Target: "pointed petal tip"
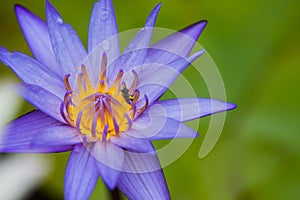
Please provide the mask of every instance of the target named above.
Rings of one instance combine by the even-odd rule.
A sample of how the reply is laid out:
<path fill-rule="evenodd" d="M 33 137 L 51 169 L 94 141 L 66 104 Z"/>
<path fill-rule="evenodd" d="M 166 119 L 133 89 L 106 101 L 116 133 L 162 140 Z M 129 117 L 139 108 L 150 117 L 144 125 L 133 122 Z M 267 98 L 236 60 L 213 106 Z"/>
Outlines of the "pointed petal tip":
<path fill-rule="evenodd" d="M 46 8 L 50 6 L 52 6 L 50 2 L 48 1 L 50 0 L 46 0 Z"/>
<path fill-rule="evenodd" d="M 5 48 L 0 46 L 0 55 L 5 54 L 11 53 Z"/>
<path fill-rule="evenodd" d="M 116 188 L 118 180 L 120 175 L 120 171 L 115 170 L 103 165 L 106 165 L 101 163 L 97 165 L 98 169 L 99 175 L 109 190 L 114 190 Z M 100 162 L 98 161 L 96 160 L 96 162 Z M 106 174 L 103 174 L 104 173 Z"/>
<path fill-rule="evenodd" d="M 19 4 L 15 4 L 14 7 L 14 8 L 15 13 L 19 13 L 18 12 L 26 10 L 26 8 Z"/>
<path fill-rule="evenodd" d="M 211 113 L 211 114 L 227 111 L 232 110 L 236 108 L 237 106 L 236 104 L 229 102 L 218 100 L 210 99 L 213 100 L 216 102 L 218 102 L 219 106 L 220 106 L 218 111 L 216 112 Z"/>
<path fill-rule="evenodd" d="M 219 105 L 219 107 L 217 111 L 218 112 L 214 112 L 210 114 L 212 114 L 226 111 L 232 110 L 236 108 L 237 106 L 237 105 L 233 103 L 220 100 L 212 99 L 211 100 L 211 101 L 215 101 L 216 105 Z M 213 104 L 210 105 L 213 106 Z"/>
<path fill-rule="evenodd" d="M 64 23 L 63 22 L 63 20 L 61 16 L 54 6 L 49 2 L 51 1 L 46 0 L 46 14 L 47 18 L 52 17 L 57 20 L 55 21 L 60 24 Z"/>
<path fill-rule="evenodd" d="M 108 182 L 107 182 L 103 179 L 102 179 L 105 183 L 105 184 L 110 191 L 111 189 L 111 191 L 115 189 L 117 184 L 117 182 L 110 182 L 112 181 Z"/>
<path fill-rule="evenodd" d="M 192 26 L 198 26 L 202 28 L 203 29 L 207 26 L 208 22 L 207 20 L 202 20 L 198 21 L 191 25 Z"/>
<path fill-rule="evenodd" d="M 49 12 L 53 10 L 53 5 L 47 0 L 46 1 L 46 14 L 48 17 Z"/>
<path fill-rule="evenodd" d="M 155 9 L 160 9 L 162 5 L 162 2 L 159 2 L 155 7 Z"/>
<path fill-rule="evenodd" d="M 227 102 L 226 106 L 226 110 L 232 110 L 238 107 L 237 106 L 237 105 L 233 103 L 229 102 Z"/>
<path fill-rule="evenodd" d="M 50 6 L 51 4 L 49 0 L 46 0 L 46 4 L 48 7 L 48 3 Z"/>
<path fill-rule="evenodd" d="M 158 3 L 153 9 L 148 17 L 148 18 L 145 25 L 147 27 L 154 27 L 155 22 L 157 18 L 158 13 L 160 10 L 162 3 Z"/>
<path fill-rule="evenodd" d="M 190 37 L 194 40 L 196 41 L 199 37 L 203 31 L 206 26 L 208 22 L 207 20 L 202 20 L 197 22 L 196 22 L 189 26 L 185 28 L 180 30 L 179 32 L 186 35 Z"/>
<path fill-rule="evenodd" d="M 25 7 L 24 6 L 19 4 L 15 4 L 14 7 L 14 11 L 16 15 L 17 19 L 19 22 L 20 24 L 20 22 L 23 17 L 22 15 L 26 15 L 28 16 L 33 15 L 30 10 L 29 10 Z"/>
<path fill-rule="evenodd" d="M 10 65 L 9 64 L 7 60 L 7 55 L 8 57 L 11 53 L 5 48 L 0 46 L 0 62 L 1 62 L 6 65 Z"/>
<path fill-rule="evenodd" d="M 192 58 L 196 57 L 196 58 L 202 55 L 206 52 L 205 48 L 204 50 L 199 51 L 193 54 L 191 57 Z"/>
<path fill-rule="evenodd" d="M 209 20 L 203 19 L 205 20 L 200 20 L 198 23 L 200 24 L 207 25 L 208 21 Z"/>
<path fill-rule="evenodd" d="M 14 7 L 14 11 L 17 19 L 20 24 L 20 22 L 23 17 L 21 16 L 28 15 L 28 14 L 30 11 L 23 6 L 19 4 L 15 4 Z"/>
<path fill-rule="evenodd" d="M 206 52 L 206 50 L 202 50 L 200 51 L 199 51 L 195 53 L 189 57 L 187 58 L 183 58 L 185 60 L 189 63 L 191 64 L 192 63 L 202 55 Z M 182 58 L 180 58 L 179 59 L 175 61 L 175 62 L 179 60 L 182 60 Z"/>
<path fill-rule="evenodd" d="M 150 16 L 153 12 L 154 13 L 160 12 L 159 11 L 162 5 L 161 1 L 160 3 L 157 4 L 152 10 Z"/>
<path fill-rule="evenodd" d="M 206 26 L 207 26 L 208 22 L 207 20 L 202 20 L 198 22 L 195 24 L 197 27 L 198 25 L 202 32 Z"/>

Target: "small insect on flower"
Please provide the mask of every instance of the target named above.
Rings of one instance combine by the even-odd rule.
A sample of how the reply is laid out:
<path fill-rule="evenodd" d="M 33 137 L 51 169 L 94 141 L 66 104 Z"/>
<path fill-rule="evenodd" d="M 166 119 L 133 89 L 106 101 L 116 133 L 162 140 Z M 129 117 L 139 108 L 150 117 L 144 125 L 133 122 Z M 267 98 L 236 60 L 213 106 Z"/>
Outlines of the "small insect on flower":
<path fill-rule="evenodd" d="M 207 22 L 201 21 L 171 35 L 152 45 L 150 43 L 153 29 L 161 4 L 157 5 L 151 12 L 146 21 L 145 27 L 139 31 L 126 48 L 122 54 L 120 48 L 117 25 L 111 0 L 100 0 L 94 4 L 89 27 L 88 50 L 85 49 L 74 29 L 68 24 L 64 22 L 60 13 L 46 0 L 46 22 L 25 8 L 19 5 L 15 6 L 16 15 L 22 31 L 33 54 L 34 58 L 18 52 L 11 52 L 0 46 L 0 61 L 12 69 L 23 82 L 17 86 L 20 95 L 34 105 L 37 109 L 9 123 L 5 128 L 6 132 L 1 135 L 0 152 L 45 153 L 72 151 L 66 169 L 64 186 L 65 200 L 71 200 L 78 199 L 83 200 L 88 199 L 93 191 L 99 176 L 110 190 L 117 188 L 121 191 L 130 199 L 171 199 L 162 169 L 155 150 L 151 142 L 153 140 L 176 138 L 193 138 L 197 136 L 196 132 L 182 123 L 187 121 L 235 108 L 234 104 L 212 99 L 202 98 L 184 98 L 165 100 L 158 100 L 178 76 L 185 69 L 205 51 L 201 51 L 189 56 L 191 51 Z M 100 63 L 98 55 L 93 57 L 93 52 L 103 45 L 107 44 L 101 50 Z M 145 121 L 153 122 L 154 126 L 145 126 Z M 137 70 L 149 66 L 149 60 L 151 66 L 144 70 Z M 173 73 L 167 73 L 166 69 L 172 69 Z M 160 112 L 157 107 L 163 108 L 165 112 Z M 160 64 L 161 68 L 157 68 L 155 64 Z M 86 59 L 91 62 L 85 63 Z"/>
<path fill-rule="evenodd" d="M 137 87 L 138 77 L 138 76 L 136 72 L 137 71 L 132 70 L 132 72 L 134 76 L 134 80 L 132 84 L 131 88 L 128 89 L 125 82 L 122 83 L 121 90 L 122 95 L 128 104 L 131 104 L 132 101 L 136 101 L 134 102 L 135 104 L 137 99 L 138 99 L 140 95 L 139 90 L 135 90 L 133 89 Z"/>
<path fill-rule="evenodd" d="M 130 104 L 130 102 L 134 99 L 134 95 L 130 94 L 128 89 L 127 89 L 125 85 L 122 90 L 121 88 L 121 91 L 122 95 L 128 104 Z"/>

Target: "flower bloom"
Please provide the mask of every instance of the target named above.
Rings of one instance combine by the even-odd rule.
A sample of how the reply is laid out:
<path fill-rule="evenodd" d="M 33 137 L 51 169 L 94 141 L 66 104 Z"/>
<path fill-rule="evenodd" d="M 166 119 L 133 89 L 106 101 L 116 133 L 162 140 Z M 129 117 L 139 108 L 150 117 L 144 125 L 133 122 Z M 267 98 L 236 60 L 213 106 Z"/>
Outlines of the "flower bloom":
<path fill-rule="evenodd" d="M 35 59 L 18 52 L 11 53 L 0 46 L 0 60 L 14 71 L 24 83 L 18 85 L 18 90 L 23 97 L 34 105 L 37 109 L 15 120 L 7 125 L 5 134 L 1 135 L 0 152 L 46 153 L 71 151 L 65 175 L 65 199 L 88 199 L 100 175 L 108 188 L 113 189 L 117 187 L 130 199 L 169 199 L 169 192 L 155 150 L 151 144 L 151 140 L 187 137 L 194 137 L 198 134 L 182 123 L 197 118 L 223 111 L 233 109 L 236 105 L 216 100 L 201 98 L 188 98 L 165 100 L 158 100 L 171 84 L 190 63 L 205 52 L 198 52 L 189 57 L 192 48 L 206 24 L 206 21 L 201 21 L 171 35 L 155 44 L 150 46 L 151 36 L 156 18 L 161 5 L 159 4 L 154 8 L 147 19 L 145 27 L 138 32 L 120 56 L 118 32 L 111 0 L 102 0 L 95 3 L 90 20 L 88 44 L 88 51 L 86 51 L 77 35 L 70 25 L 65 23 L 55 8 L 47 0 L 46 7 L 46 23 L 22 6 L 16 5 L 15 11 L 23 33 Z"/>

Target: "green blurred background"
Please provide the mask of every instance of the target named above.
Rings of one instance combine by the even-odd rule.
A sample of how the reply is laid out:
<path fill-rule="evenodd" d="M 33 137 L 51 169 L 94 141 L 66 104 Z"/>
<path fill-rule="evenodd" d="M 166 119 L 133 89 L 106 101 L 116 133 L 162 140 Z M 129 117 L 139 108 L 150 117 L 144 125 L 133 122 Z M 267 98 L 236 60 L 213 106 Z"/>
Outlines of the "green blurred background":
<path fill-rule="evenodd" d="M 254 0 L 250 1 L 230 0 L 225 1 L 207 0 L 161 0 L 163 5 L 157 21 L 157 26 L 177 30 L 202 19 L 207 19 L 209 23 L 199 41 L 209 53 L 216 63 L 222 75 L 227 93 L 227 100 L 235 103 L 239 106 L 236 110 L 228 112 L 225 126 L 219 141 L 211 153 L 204 159 L 198 159 L 199 150 L 205 135 L 203 134 L 197 139 L 179 160 L 164 169 L 172 198 L 178 200 L 196 200 L 200 199 L 217 200 L 238 200 L 287 199 L 292 200 L 300 199 L 300 105 L 300 95 L 299 91 L 300 81 L 300 57 L 299 53 L 300 39 L 300 0 Z M 5 47 L 12 51 L 16 50 L 30 54 L 29 50 L 18 26 L 13 10 L 14 4 L 18 3 L 23 5 L 44 18 L 45 14 L 45 1 L 11 0 L 1 0 L 0 7 L 0 45 Z M 146 1 L 134 0 L 123 1 L 119 0 L 113 0 L 120 32 L 142 26 L 148 14 L 158 1 L 150 0 Z M 75 0 L 71 1 L 51 0 L 53 4 L 61 13 L 65 21 L 72 25 L 86 45 L 88 25 L 90 14 L 94 1 Z M 63 199 L 63 176 L 68 157 L 68 152 L 46 156 L 55 161 L 53 171 L 31 195 L 23 199 L 34 199 L 43 196 L 39 199 Z M 107 192 L 101 180 L 90 199 L 104 199 L 108 198 Z M 0 78 L 18 79 L 4 65 L 0 64 Z M 29 104 L 25 103 L 18 116 L 33 109 Z M 200 131 L 204 132 L 209 122 L 209 118 L 201 121 Z M 207 92 L 200 92 L 200 96 L 207 97 Z M 193 85 L 198 85 L 194 80 Z"/>

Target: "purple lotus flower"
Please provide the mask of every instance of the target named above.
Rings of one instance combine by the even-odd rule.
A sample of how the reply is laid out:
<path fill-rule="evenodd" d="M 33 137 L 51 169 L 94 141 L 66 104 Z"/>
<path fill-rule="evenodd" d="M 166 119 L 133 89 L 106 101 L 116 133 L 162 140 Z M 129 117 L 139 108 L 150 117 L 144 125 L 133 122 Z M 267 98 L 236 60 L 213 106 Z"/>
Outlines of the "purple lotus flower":
<path fill-rule="evenodd" d="M 177 77 L 190 63 L 201 55 L 203 51 L 196 53 L 189 57 L 192 48 L 206 24 L 206 20 L 196 23 L 150 46 L 151 35 L 157 15 L 161 5 L 157 5 L 150 14 L 143 29 L 139 31 L 129 44 L 121 56 L 119 52 L 119 43 L 117 27 L 111 0 L 103 0 L 96 2 L 92 12 L 89 29 L 88 52 L 86 51 L 77 35 L 70 25 L 64 22 L 54 7 L 48 1 L 46 5 L 46 23 L 38 17 L 23 7 L 16 5 L 15 10 L 21 28 L 35 59 L 18 52 L 11 53 L 0 46 L 0 60 L 14 71 L 24 83 L 18 85 L 18 90 L 23 97 L 34 105 L 37 109 L 15 120 L 6 126 L 6 133 L 1 135 L 0 152 L 45 153 L 72 151 L 70 156 L 65 175 L 65 199 L 88 199 L 100 175 L 108 188 L 113 189 L 117 187 L 130 199 L 169 199 L 169 192 L 155 150 L 151 144 L 151 140 L 187 137 L 194 137 L 198 134 L 182 123 L 197 118 L 235 108 L 234 104 L 211 99 L 189 98 L 166 100 L 158 100 Z"/>

